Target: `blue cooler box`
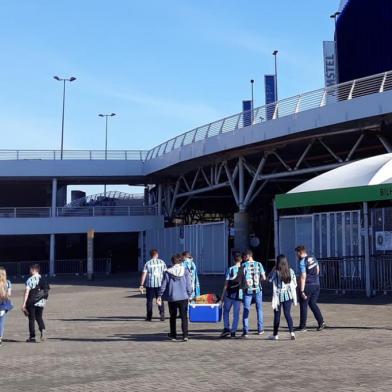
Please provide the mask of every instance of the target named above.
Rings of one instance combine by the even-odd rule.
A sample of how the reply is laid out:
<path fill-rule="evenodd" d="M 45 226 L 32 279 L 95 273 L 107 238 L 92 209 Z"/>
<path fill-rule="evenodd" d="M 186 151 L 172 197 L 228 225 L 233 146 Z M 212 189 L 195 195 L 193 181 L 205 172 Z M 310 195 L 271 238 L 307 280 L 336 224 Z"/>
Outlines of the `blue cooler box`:
<path fill-rule="evenodd" d="M 221 321 L 222 315 L 222 308 L 220 304 L 192 304 L 192 302 L 189 306 L 189 318 L 191 322 L 200 323 L 216 323 Z"/>

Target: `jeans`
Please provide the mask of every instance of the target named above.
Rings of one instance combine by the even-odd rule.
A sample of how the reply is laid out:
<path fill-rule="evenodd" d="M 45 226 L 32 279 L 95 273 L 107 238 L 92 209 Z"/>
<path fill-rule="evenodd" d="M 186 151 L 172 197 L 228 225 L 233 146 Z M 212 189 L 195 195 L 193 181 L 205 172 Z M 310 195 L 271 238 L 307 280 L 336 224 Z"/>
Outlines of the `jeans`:
<path fill-rule="evenodd" d="M 241 302 L 238 300 L 233 299 L 226 295 L 224 299 L 223 314 L 224 325 L 224 329 L 231 332 L 231 333 L 235 333 L 237 330 L 239 321 L 240 311 Z M 233 320 L 231 328 L 230 327 L 230 311 L 233 306 Z"/>
<path fill-rule="evenodd" d="M 44 308 L 42 307 L 32 305 L 27 308 L 29 315 L 28 314 L 29 323 L 29 327 L 30 339 L 34 339 L 35 337 L 35 322 L 37 322 L 39 329 L 41 332 L 45 329 L 45 325 L 43 319 L 43 314 Z"/>
<path fill-rule="evenodd" d="M 243 307 L 244 305 L 243 314 L 243 333 L 247 334 L 249 331 L 249 316 L 251 304 L 253 299 L 256 305 L 257 316 L 257 320 L 258 332 L 263 331 L 263 308 L 262 291 L 258 292 L 260 293 L 246 294 L 243 295 Z"/>
<path fill-rule="evenodd" d="M 5 324 L 6 318 L 6 313 L 2 316 L 0 316 L 0 339 L 2 339 L 4 335 Z"/>
<path fill-rule="evenodd" d="M 146 318 L 149 320 L 153 319 L 152 318 L 153 312 L 153 303 L 154 299 L 158 298 L 159 288 L 146 287 L 146 296 L 147 302 L 146 306 L 147 310 L 147 314 Z M 164 304 L 162 300 L 162 305 L 158 306 L 159 312 L 161 317 L 164 317 Z"/>
<path fill-rule="evenodd" d="M 183 338 L 187 338 L 188 336 L 188 300 L 180 300 L 182 301 L 168 302 L 169 311 L 170 315 L 170 336 L 176 338 L 177 334 L 176 332 L 176 328 L 177 308 L 179 311 L 180 317 L 181 319 Z"/>
<path fill-rule="evenodd" d="M 323 324 L 324 320 L 320 310 L 317 304 L 317 302 L 320 292 L 320 285 L 309 285 L 305 287 L 305 292 L 307 299 L 303 299 L 302 295 L 299 293 L 300 312 L 300 323 L 299 328 L 306 328 L 308 304 L 315 317 L 319 327 Z"/>
<path fill-rule="evenodd" d="M 293 322 L 291 314 L 291 309 L 293 302 L 292 300 L 288 300 L 279 304 L 278 308 L 274 310 L 274 330 L 273 335 L 277 337 L 279 329 L 282 307 L 283 309 L 284 315 L 287 322 L 288 328 L 290 332 L 293 332 Z"/>

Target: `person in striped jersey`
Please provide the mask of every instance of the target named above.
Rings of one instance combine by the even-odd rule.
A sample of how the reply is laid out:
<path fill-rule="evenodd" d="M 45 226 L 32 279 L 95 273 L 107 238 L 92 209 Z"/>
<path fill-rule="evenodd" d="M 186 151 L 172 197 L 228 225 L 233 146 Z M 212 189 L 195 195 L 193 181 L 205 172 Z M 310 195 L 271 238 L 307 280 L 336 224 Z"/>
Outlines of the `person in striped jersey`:
<path fill-rule="evenodd" d="M 269 281 L 272 282 L 273 286 L 272 307 L 274 311 L 274 326 L 273 335 L 269 338 L 273 340 L 278 340 L 279 336 L 278 334 L 282 308 L 286 319 L 291 339 L 295 340 L 295 336 L 291 311 L 292 305 L 297 305 L 297 284 L 295 272 L 290 267 L 286 256 L 280 254 L 277 258 L 277 263 L 276 265 L 270 274 Z"/>
<path fill-rule="evenodd" d="M 153 304 L 154 298 L 158 298 L 160 289 L 165 271 L 167 270 L 167 266 L 163 260 L 159 259 L 159 255 L 157 249 L 152 249 L 150 252 L 151 259 L 145 263 L 143 271 L 141 278 L 140 287 L 140 291 L 143 295 L 145 286 L 146 290 L 146 308 L 147 310 L 146 321 L 152 321 L 153 309 Z M 158 307 L 160 315 L 160 320 L 163 321 L 165 320 L 165 312 L 164 303 L 162 302 Z"/>

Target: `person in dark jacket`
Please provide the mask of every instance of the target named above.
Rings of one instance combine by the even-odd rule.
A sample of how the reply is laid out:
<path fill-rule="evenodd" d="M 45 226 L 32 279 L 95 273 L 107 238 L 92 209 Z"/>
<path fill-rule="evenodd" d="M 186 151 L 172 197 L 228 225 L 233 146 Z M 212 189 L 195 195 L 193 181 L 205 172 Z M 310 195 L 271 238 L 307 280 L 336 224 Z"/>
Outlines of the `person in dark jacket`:
<path fill-rule="evenodd" d="M 188 302 L 192 295 L 192 285 L 191 276 L 189 270 L 182 265 L 182 259 L 180 255 L 176 255 L 171 258 L 172 263 L 172 267 L 167 270 L 164 274 L 163 280 L 159 291 L 159 295 L 156 304 L 161 305 L 163 296 L 167 300 L 170 314 L 170 328 L 169 339 L 174 341 L 177 340 L 176 326 L 177 310 L 179 310 L 182 325 L 183 341 L 188 341 Z"/>

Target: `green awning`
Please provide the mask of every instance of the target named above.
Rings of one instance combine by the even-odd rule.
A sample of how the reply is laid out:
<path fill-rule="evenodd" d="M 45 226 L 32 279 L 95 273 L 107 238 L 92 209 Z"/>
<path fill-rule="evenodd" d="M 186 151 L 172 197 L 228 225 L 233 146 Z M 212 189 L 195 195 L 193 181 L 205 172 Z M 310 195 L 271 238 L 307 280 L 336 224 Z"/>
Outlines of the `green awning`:
<path fill-rule="evenodd" d="M 392 183 L 387 184 L 371 185 L 333 189 L 329 189 L 317 191 L 290 193 L 277 195 L 275 200 L 277 209 L 285 209 L 305 207 L 342 204 L 383 200 L 392 200 Z"/>

